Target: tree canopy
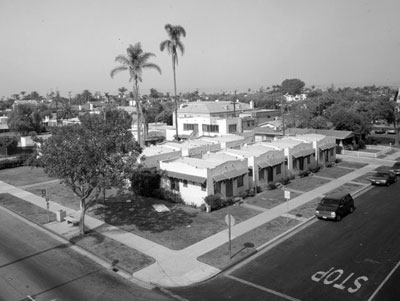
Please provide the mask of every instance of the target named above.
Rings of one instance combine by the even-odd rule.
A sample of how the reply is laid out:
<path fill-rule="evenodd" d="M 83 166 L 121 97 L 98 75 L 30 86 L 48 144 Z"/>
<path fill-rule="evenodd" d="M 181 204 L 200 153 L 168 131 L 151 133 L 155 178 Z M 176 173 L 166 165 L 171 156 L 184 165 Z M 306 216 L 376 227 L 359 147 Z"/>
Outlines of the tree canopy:
<path fill-rule="evenodd" d="M 302 81 L 298 79 L 285 79 L 282 83 L 280 87 L 281 92 L 284 94 L 294 95 L 301 94 L 305 85 L 306 84 Z"/>
<path fill-rule="evenodd" d="M 41 146 L 38 152 L 40 162 L 47 174 L 60 179 L 62 183 L 72 190 L 74 194 L 80 198 L 81 217 L 80 222 L 81 235 L 85 232 L 84 219 L 87 209 L 96 203 L 101 191 L 110 186 L 115 186 L 121 188 L 125 176 L 136 163 L 136 159 L 141 150 L 133 138 L 125 122 L 106 122 L 101 116 L 88 114 L 83 117 L 81 125 L 72 125 L 54 128 L 51 137 L 45 141 L 41 141 Z"/>

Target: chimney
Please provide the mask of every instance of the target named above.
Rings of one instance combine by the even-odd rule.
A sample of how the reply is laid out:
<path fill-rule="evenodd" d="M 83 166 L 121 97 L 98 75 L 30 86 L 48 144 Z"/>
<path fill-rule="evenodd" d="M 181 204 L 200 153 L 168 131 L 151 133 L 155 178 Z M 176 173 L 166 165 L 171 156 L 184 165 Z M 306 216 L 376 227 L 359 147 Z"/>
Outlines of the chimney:
<path fill-rule="evenodd" d="M 250 105 L 250 109 L 254 109 L 254 102 L 252 99 L 249 104 Z"/>

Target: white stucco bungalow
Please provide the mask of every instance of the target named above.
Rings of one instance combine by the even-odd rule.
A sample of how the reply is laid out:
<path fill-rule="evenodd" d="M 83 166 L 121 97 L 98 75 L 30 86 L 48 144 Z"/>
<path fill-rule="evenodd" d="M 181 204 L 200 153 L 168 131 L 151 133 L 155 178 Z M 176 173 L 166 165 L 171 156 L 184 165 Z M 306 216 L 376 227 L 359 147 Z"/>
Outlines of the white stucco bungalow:
<path fill-rule="evenodd" d="M 292 170 L 296 172 L 306 170 L 312 165 L 316 162 L 315 155 L 315 151 L 311 143 L 302 142 L 291 138 L 284 138 L 280 139 L 277 139 L 270 142 L 259 142 L 255 144 L 260 145 L 284 151 L 285 156 L 287 160 L 287 164 L 288 170 Z"/>
<path fill-rule="evenodd" d="M 182 154 L 182 156 L 193 157 L 200 157 L 204 154 L 208 152 L 217 151 L 221 149 L 221 145 L 219 143 L 210 141 L 205 141 L 197 139 L 192 139 L 194 140 L 189 140 L 182 142 L 174 142 L 170 141 L 163 144 L 163 146 L 181 150 Z"/>
<path fill-rule="evenodd" d="M 249 179 L 249 189 L 259 186 L 264 188 L 268 183 L 280 181 L 287 173 L 287 168 L 285 164 L 285 158 L 284 151 L 265 147 L 258 145 L 250 145 L 240 148 L 242 149 L 228 149 L 221 152 L 243 159 L 244 158 L 248 159 Z"/>
<path fill-rule="evenodd" d="M 165 170 L 165 175 L 162 179 L 161 183 L 161 187 L 180 193 L 181 196 L 185 203 L 197 206 L 204 204 L 204 200 L 206 196 L 214 194 L 220 194 L 224 197 L 232 197 L 240 195 L 248 190 L 248 175 L 247 160 L 241 160 L 234 157 L 223 154 L 222 156 L 217 154 L 208 154 L 201 158 L 197 158 L 183 157 L 178 159 L 165 161 L 160 162 L 160 169 Z"/>
<path fill-rule="evenodd" d="M 154 145 L 144 148 L 142 152 L 138 158 L 138 162 L 149 168 L 160 168 L 160 161 L 165 160 L 175 159 L 181 157 L 182 153 L 181 149 L 177 148 L 168 147 L 160 144 L 161 145 Z"/>
<path fill-rule="evenodd" d="M 254 142 L 254 136 L 243 136 L 231 134 L 230 135 L 226 135 L 211 137 L 201 137 L 197 139 L 200 140 L 220 144 L 221 148 L 221 149 L 234 148 L 239 148 L 247 144 Z"/>
<path fill-rule="evenodd" d="M 304 142 L 311 142 L 315 151 L 316 161 L 319 164 L 325 164 L 329 162 L 334 162 L 336 158 L 336 141 L 335 137 L 327 136 L 319 134 L 306 134 L 302 135 L 297 135 L 291 138 Z"/>

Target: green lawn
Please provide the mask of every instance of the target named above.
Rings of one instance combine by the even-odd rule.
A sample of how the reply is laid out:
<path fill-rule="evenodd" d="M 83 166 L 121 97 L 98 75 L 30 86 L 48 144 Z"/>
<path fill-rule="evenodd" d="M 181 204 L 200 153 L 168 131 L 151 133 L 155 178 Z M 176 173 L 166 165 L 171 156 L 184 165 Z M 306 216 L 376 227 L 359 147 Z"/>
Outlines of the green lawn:
<path fill-rule="evenodd" d="M 310 176 L 309 176 L 301 178 L 297 178 L 291 181 L 289 184 L 285 185 L 287 188 L 295 190 L 307 192 L 327 183 L 331 181 L 328 180 Z"/>
<path fill-rule="evenodd" d="M 313 216 L 314 216 L 317 205 L 320 201 L 323 198 L 319 197 L 318 197 L 305 204 L 294 209 L 289 212 L 289 213 L 299 217 L 309 218 Z"/>
<path fill-rule="evenodd" d="M 217 268 L 222 269 L 232 262 L 239 260 L 251 252 L 255 252 L 253 250 L 300 223 L 301 222 L 297 220 L 283 217 L 279 217 L 244 234 L 232 240 L 231 247 L 232 260 L 230 258 L 228 237 L 226 243 L 215 249 L 199 257 L 198 260 L 204 263 L 208 264 Z"/>
<path fill-rule="evenodd" d="M 345 183 L 345 184 L 329 192 L 330 193 L 342 192 L 345 193 L 353 193 L 358 190 L 362 188 L 365 185 L 360 185 L 352 183 Z"/>
<path fill-rule="evenodd" d="M 286 201 L 284 197 L 284 191 L 281 189 L 276 189 L 272 190 L 267 190 L 260 193 L 253 197 L 250 197 L 245 199 L 245 203 L 256 206 L 261 207 L 266 209 L 270 209 L 285 202 Z M 295 192 L 291 192 L 291 198 L 295 198 L 301 194 Z"/>
<path fill-rule="evenodd" d="M 141 198 L 130 203 L 109 203 L 94 210 L 90 214 L 99 219 L 103 220 L 107 223 L 113 225 L 142 237 L 153 241 L 171 249 L 176 250 L 182 249 L 191 245 L 223 230 L 226 229 L 225 216 L 229 213 L 235 217 L 237 224 L 260 213 L 258 211 L 250 209 L 244 207 L 234 206 L 227 207 L 207 213 L 198 209 L 178 204 L 173 204 L 163 201 L 150 198 Z M 170 212 L 159 213 L 151 206 L 154 204 L 165 204 L 170 210 Z"/>
<path fill-rule="evenodd" d="M 317 173 L 316 172 L 316 176 L 326 177 L 329 178 L 336 179 L 345 175 L 353 171 L 348 169 L 337 167 L 329 167 L 322 169 Z"/>
<path fill-rule="evenodd" d="M 34 168 L 26 166 L 22 166 L 24 167 L 12 168 L 0 170 L 0 181 L 2 181 L 15 186 L 22 186 L 34 184 L 48 181 L 56 179 L 54 178 L 48 177 L 44 172 L 42 168 Z"/>
<path fill-rule="evenodd" d="M 362 163 L 346 161 L 342 161 L 336 165 L 339 167 L 345 167 L 353 169 L 358 169 L 368 165 L 367 163 Z"/>
<path fill-rule="evenodd" d="M 375 172 L 370 172 L 368 173 L 363 175 L 351 181 L 360 183 L 365 184 L 370 184 L 370 180 L 369 179 L 374 173 Z"/>

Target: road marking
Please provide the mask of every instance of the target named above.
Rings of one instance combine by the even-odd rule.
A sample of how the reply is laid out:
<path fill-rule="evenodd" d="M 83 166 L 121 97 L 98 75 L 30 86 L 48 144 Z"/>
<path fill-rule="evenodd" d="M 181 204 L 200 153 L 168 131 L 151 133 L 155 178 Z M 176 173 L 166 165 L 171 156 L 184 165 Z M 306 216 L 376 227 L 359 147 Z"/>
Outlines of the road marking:
<path fill-rule="evenodd" d="M 373 299 L 380 290 L 389 279 L 391 276 L 396 270 L 400 265 L 400 260 L 396 265 L 386 277 L 375 291 L 370 297 L 368 300 L 369 301 L 373 300 Z"/>
<path fill-rule="evenodd" d="M 264 291 L 281 297 L 291 301 L 302 301 L 299 299 L 297 299 L 279 292 L 269 289 L 264 287 L 247 281 L 236 277 L 231 275 L 226 275 L 226 277 L 230 278 L 237 281 L 256 288 Z"/>

